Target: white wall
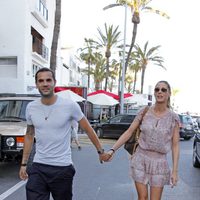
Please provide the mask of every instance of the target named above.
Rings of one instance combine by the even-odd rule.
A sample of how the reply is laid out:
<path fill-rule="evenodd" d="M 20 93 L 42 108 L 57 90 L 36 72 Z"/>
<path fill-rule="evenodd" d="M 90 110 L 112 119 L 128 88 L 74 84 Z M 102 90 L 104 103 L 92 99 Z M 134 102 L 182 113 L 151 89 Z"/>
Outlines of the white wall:
<path fill-rule="evenodd" d="M 0 25 L 1 29 L 0 36 L 0 57 L 18 56 L 17 57 L 16 77 L 14 78 L 5 77 L 0 79 L 0 92 L 8 92 L 23 91 L 24 89 L 23 85 L 25 60 L 22 58 L 24 58 L 25 50 L 25 34 L 26 30 L 25 21 L 24 19 L 26 18 L 25 0 L 17 0 L 13 1 L 11 0 L 8 0 L 4 1 L 0 1 Z M 7 73 L 1 71 L 2 69 L 0 68 L 0 73 Z"/>
<path fill-rule="evenodd" d="M 30 87 L 35 87 L 35 82 L 34 77 L 32 73 L 32 62 L 44 67 L 49 67 L 50 59 L 50 55 L 53 32 L 54 23 L 55 5 L 55 1 L 50 0 L 46 0 L 46 7 L 48 10 L 48 18 L 47 27 L 45 27 L 37 20 L 33 14 L 33 10 L 37 11 L 37 4 L 40 0 L 2 0 L 0 3 L 0 25 L 1 29 L 0 34 L 0 57 L 10 57 L 14 56 L 17 57 L 16 75 L 8 78 L 11 74 L 5 67 L 3 68 L 0 67 L 0 74 L 4 74 L 4 77 L 0 77 L 0 93 L 28 93 L 27 88 Z M 44 38 L 44 44 L 49 50 L 49 55 L 48 60 L 44 62 L 32 56 L 32 42 L 31 27 L 38 31 Z M 62 62 L 60 54 L 60 51 L 58 51 L 58 65 L 57 74 L 61 73 L 60 68 L 62 68 Z M 60 41 L 57 48 L 60 49 Z"/>

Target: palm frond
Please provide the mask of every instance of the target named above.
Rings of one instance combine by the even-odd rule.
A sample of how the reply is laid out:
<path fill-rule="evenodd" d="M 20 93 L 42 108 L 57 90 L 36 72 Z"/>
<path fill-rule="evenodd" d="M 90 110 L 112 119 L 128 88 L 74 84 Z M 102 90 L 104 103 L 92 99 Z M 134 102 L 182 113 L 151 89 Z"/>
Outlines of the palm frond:
<path fill-rule="evenodd" d="M 102 9 L 105 10 L 115 7 L 119 6 L 123 6 L 123 4 L 119 3 L 115 4 L 111 4 L 107 6 L 106 6 Z"/>
<path fill-rule="evenodd" d="M 159 15 L 168 19 L 170 19 L 170 18 L 166 13 L 161 11 L 157 9 L 154 9 L 150 7 L 145 7 L 142 9 L 147 10 L 150 12 L 152 12 Z"/>

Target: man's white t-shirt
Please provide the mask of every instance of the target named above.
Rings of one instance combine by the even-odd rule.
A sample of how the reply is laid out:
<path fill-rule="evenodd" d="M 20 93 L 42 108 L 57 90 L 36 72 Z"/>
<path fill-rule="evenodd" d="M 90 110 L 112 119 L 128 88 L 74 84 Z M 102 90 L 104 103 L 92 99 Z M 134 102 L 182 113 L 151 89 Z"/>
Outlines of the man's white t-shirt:
<path fill-rule="evenodd" d="M 55 103 L 51 105 L 46 105 L 42 104 L 41 99 L 38 99 L 34 101 L 29 103 L 26 109 L 26 117 L 28 125 L 33 125 L 35 129 L 36 149 L 36 153 L 33 162 L 56 166 L 67 166 L 72 164 L 71 151 L 70 145 L 71 139 L 71 124 L 72 120 L 79 121 L 84 117 L 84 115 L 81 110 L 79 105 L 74 101 L 57 96 L 57 99 Z"/>

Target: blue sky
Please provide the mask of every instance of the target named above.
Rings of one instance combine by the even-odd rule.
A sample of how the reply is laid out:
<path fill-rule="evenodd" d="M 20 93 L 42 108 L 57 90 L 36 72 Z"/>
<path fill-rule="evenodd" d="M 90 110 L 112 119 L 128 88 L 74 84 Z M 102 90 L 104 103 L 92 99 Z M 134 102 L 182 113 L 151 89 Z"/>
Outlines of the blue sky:
<path fill-rule="evenodd" d="M 164 58 L 167 71 L 160 69 L 156 66 L 148 66 L 145 78 L 145 89 L 147 93 L 149 85 L 154 86 L 156 82 L 162 79 L 168 80 L 172 87 L 180 90 L 175 99 L 175 102 L 178 106 L 180 111 L 196 111 L 200 112 L 200 108 L 199 104 L 200 100 L 200 95 L 198 94 L 200 82 L 199 74 L 200 74 L 198 58 L 200 39 L 199 40 L 200 31 L 197 26 L 199 25 L 200 13 L 198 10 L 200 6 L 199 0 L 181 1 L 183 0 L 153 0 L 150 5 L 154 8 L 164 11 L 170 16 L 169 20 L 152 13 L 141 13 L 141 21 L 138 27 L 136 41 L 141 47 L 148 39 L 150 47 L 151 46 L 161 45 L 160 53 Z M 124 25 L 124 7 L 115 8 L 103 11 L 103 7 L 112 3 L 115 3 L 115 0 L 85 0 L 83 1 L 62 1 L 62 17 L 61 36 L 62 46 L 71 46 L 78 47 L 82 46 L 84 37 L 89 38 L 95 38 L 97 34 L 97 27 L 103 27 L 104 23 L 118 25 L 123 35 Z M 132 31 L 131 15 L 129 10 L 127 17 L 127 43 L 130 43 Z"/>

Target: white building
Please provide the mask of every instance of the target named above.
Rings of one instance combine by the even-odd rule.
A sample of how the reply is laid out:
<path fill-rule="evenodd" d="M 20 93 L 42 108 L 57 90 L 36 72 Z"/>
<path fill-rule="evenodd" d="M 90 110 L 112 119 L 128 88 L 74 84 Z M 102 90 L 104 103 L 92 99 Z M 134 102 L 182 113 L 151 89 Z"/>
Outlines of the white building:
<path fill-rule="evenodd" d="M 35 89 L 34 73 L 41 67 L 49 67 L 50 59 L 50 53 L 53 33 L 55 8 L 55 1 L 49 0 L 0 0 L 0 24 L 1 28 L 0 33 L 0 93 L 33 93 Z M 58 68 L 55 73 L 59 77 L 61 73 L 62 64 L 61 60 L 60 51 L 58 51 Z M 60 49 L 60 45 L 58 45 L 58 49 Z"/>
<path fill-rule="evenodd" d="M 76 51 L 71 47 L 65 47 L 61 48 L 61 55 L 63 66 L 63 67 L 61 70 L 60 76 L 56 78 L 60 81 L 58 82 L 57 80 L 57 85 L 66 86 L 78 86 L 87 87 L 87 77 L 84 76 L 82 72 L 81 74 L 81 66 L 83 63 L 78 57 L 76 54 Z"/>

